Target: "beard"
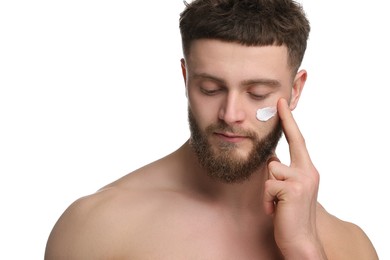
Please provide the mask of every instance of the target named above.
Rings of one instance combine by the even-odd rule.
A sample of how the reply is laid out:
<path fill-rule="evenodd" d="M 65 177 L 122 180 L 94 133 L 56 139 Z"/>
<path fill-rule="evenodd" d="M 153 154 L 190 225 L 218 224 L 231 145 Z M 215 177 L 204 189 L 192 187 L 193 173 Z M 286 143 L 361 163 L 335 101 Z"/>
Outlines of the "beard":
<path fill-rule="evenodd" d="M 229 125 L 222 121 L 212 125 L 208 126 L 204 132 L 202 132 L 191 110 L 188 108 L 188 117 L 191 134 L 190 144 L 198 158 L 200 164 L 211 178 L 218 180 L 225 183 L 239 183 L 249 179 L 250 176 L 267 163 L 267 161 L 274 152 L 279 141 L 282 135 L 282 128 L 279 120 L 277 124 L 264 138 L 260 139 L 255 132 L 246 130 Z M 238 146 L 234 143 L 224 142 L 220 141 L 216 153 L 207 139 L 216 131 L 221 132 L 229 132 L 246 136 L 253 142 L 253 147 L 245 159 L 236 155 L 236 150 Z"/>

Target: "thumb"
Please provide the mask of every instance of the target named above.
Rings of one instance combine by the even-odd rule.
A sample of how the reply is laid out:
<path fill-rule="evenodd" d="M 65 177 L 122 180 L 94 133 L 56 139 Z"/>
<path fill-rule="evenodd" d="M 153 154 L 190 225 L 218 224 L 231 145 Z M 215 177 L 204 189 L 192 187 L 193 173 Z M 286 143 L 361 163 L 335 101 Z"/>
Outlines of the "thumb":
<path fill-rule="evenodd" d="M 274 180 L 276 179 L 272 173 L 273 172 L 272 169 L 277 165 L 275 164 L 279 164 L 280 162 L 279 158 L 275 155 L 277 154 L 272 154 L 268 160 L 267 159 L 268 175 L 268 179 L 272 179 Z"/>

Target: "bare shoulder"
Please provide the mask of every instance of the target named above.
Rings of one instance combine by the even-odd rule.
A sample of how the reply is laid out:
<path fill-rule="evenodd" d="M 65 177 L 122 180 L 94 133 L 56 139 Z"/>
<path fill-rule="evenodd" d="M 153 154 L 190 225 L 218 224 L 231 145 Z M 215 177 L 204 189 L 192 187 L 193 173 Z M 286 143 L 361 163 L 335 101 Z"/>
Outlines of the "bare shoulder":
<path fill-rule="evenodd" d="M 142 223 L 146 223 L 148 217 L 156 215 L 154 213 L 162 203 L 159 203 L 159 199 L 163 199 L 164 187 L 159 186 L 157 187 L 152 183 L 155 178 L 148 177 L 149 172 L 146 168 L 142 170 L 132 173 L 91 195 L 83 197 L 77 200 L 68 207 L 59 219 L 50 234 L 46 249 L 45 260 L 56 259 L 109 259 L 123 256 L 124 253 L 128 257 L 128 252 L 135 241 L 139 241 L 139 236 L 136 232 L 142 232 Z M 157 192 L 160 196 L 156 196 Z M 125 248 L 127 252 L 123 252 Z"/>
<path fill-rule="evenodd" d="M 317 222 L 319 233 L 321 239 L 327 255 L 329 259 L 338 259 L 371 260 L 378 259 L 378 256 L 374 247 L 367 235 L 360 227 L 355 224 L 341 220 L 327 212 L 319 203 L 317 209 Z"/>
<path fill-rule="evenodd" d="M 76 201 L 69 206 L 58 220 L 51 233 L 46 248 L 45 259 L 88 259 L 106 256 L 111 256 L 117 246 L 116 244 L 121 235 L 121 226 L 123 223 L 123 210 L 120 205 L 125 203 L 119 192 L 114 188 L 110 188 L 91 195 L 81 198 Z M 127 217 L 132 216 L 129 212 L 126 212 Z"/>

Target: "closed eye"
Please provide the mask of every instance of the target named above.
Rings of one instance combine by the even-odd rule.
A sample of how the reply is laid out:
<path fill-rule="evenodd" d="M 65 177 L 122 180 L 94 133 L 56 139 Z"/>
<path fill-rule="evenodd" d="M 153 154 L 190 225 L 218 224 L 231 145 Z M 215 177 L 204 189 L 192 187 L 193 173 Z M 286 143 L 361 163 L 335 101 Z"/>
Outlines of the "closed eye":
<path fill-rule="evenodd" d="M 207 89 L 201 88 L 201 90 L 200 88 L 201 92 L 207 95 L 211 96 L 217 94 L 223 90 L 221 89 Z"/>
<path fill-rule="evenodd" d="M 248 92 L 248 93 L 250 96 L 252 98 L 256 100 L 265 100 L 263 99 L 267 98 L 268 94 L 264 95 L 255 94 L 255 93 Z"/>

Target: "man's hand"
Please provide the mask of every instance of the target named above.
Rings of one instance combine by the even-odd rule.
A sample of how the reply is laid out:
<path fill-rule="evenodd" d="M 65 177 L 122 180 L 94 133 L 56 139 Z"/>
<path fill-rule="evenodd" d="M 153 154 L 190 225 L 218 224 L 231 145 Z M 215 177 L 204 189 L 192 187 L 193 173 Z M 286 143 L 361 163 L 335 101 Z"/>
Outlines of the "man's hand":
<path fill-rule="evenodd" d="M 316 215 L 317 197 L 319 185 L 319 174 L 316 169 L 311 160 L 305 144 L 305 141 L 295 121 L 285 99 L 278 100 L 277 108 L 284 132 L 289 146 L 291 162 L 289 166 L 282 164 L 276 157 L 271 159 L 268 165 L 269 177 L 265 184 L 264 205 L 266 212 L 274 217 L 274 234 L 276 242 L 286 259 L 326 259 L 321 243 L 318 237 L 316 225 Z"/>

